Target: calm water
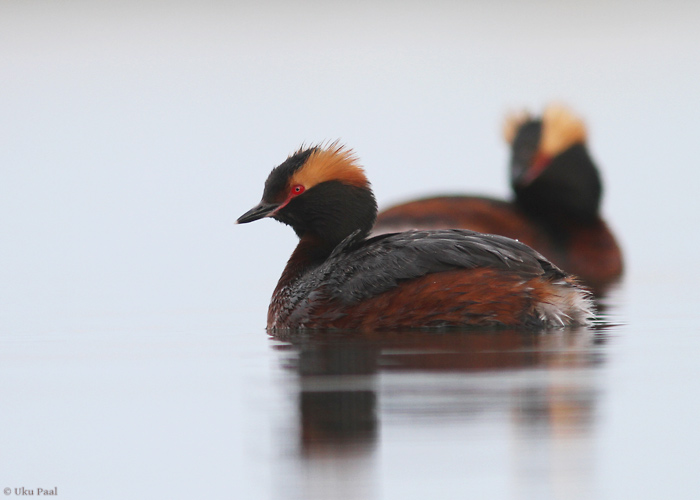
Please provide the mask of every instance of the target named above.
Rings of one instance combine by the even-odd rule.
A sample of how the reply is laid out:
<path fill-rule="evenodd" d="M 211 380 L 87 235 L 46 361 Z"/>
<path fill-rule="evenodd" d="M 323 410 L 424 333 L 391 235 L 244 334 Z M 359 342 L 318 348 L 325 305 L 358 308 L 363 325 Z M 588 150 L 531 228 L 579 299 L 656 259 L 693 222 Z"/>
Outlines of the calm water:
<path fill-rule="evenodd" d="M 0 1 L 0 487 L 10 492 L 56 488 L 61 499 L 188 498 L 357 499 L 432 498 L 546 499 L 700 499 L 699 268 L 697 264 L 700 171 L 696 166 L 700 70 L 700 3 L 676 1 L 659 6 L 630 1 L 573 3 L 469 2 L 319 4 L 315 2 L 121 2 L 105 5 L 77 1 Z M 591 149 L 605 180 L 604 214 L 625 248 L 626 277 L 609 298 L 596 328 L 525 335 L 513 332 L 406 333 L 380 336 L 316 335 L 272 340 L 263 329 L 269 296 L 296 241 L 293 231 L 271 221 L 236 227 L 233 221 L 259 200 L 267 172 L 301 144 L 339 138 L 357 150 L 382 206 L 418 195 L 452 191 L 507 196 L 506 151 L 498 132 L 504 111 L 526 105 L 537 111 L 551 99 L 563 100 L 587 119 Z"/>
<path fill-rule="evenodd" d="M 82 331 L 55 331 L 42 335 L 2 335 L 2 479 L 7 487 L 58 487 L 62 498 L 319 498 L 407 498 L 483 496 L 494 498 L 694 498 L 700 491 L 696 467 L 700 448 L 697 355 L 699 347 L 697 315 L 667 322 L 655 305 L 674 290 L 660 290 L 632 308 L 626 287 L 612 295 L 604 323 L 594 328 L 529 334 L 510 332 L 399 333 L 378 335 L 318 334 L 271 340 L 262 330 L 241 330 L 221 316 L 218 324 L 172 326 L 164 330 L 123 325 L 114 331 L 94 325 Z M 620 316 L 637 308 L 637 315 L 620 325 Z M 120 318 L 102 318 L 108 324 L 118 323 Z M 140 318 L 145 323 L 158 323 L 158 318 Z M 211 313 L 199 317 L 211 321 L 218 317 Z"/>

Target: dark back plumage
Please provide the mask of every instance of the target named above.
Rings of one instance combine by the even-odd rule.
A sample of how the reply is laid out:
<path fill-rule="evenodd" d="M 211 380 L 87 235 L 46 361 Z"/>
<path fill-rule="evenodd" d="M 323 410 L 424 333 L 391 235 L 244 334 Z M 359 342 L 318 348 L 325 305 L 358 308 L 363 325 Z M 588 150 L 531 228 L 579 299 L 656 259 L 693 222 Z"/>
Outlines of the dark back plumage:
<path fill-rule="evenodd" d="M 429 274 L 461 269 L 490 268 L 518 274 L 523 277 L 546 276 L 550 278 L 562 278 L 565 274 L 552 265 L 542 256 L 530 248 L 514 240 L 500 236 L 484 234 L 466 230 L 450 229 L 427 231 L 410 231 L 379 236 L 365 241 L 353 248 L 351 241 L 347 249 L 342 246 L 322 265 L 322 272 L 328 272 L 325 279 L 334 284 L 334 297 L 348 304 L 380 294 L 396 286 L 402 281 L 414 279 Z"/>
<path fill-rule="evenodd" d="M 314 317 L 323 317 L 329 324 L 340 325 L 362 323 L 358 317 L 356 322 L 346 312 L 361 303 L 375 298 L 421 278 L 433 276 L 437 283 L 448 272 L 486 269 L 506 274 L 521 283 L 531 280 L 555 287 L 569 288 L 576 283 L 536 251 L 519 242 L 505 237 L 455 229 L 456 230 L 411 231 L 382 235 L 364 241 L 353 234 L 340 244 L 326 260 L 278 289 L 270 309 L 269 324 L 273 327 L 315 327 Z M 581 294 L 579 306 L 585 311 L 574 318 L 565 317 L 570 313 L 557 312 L 550 319 L 537 317 L 526 318 L 527 314 L 517 319 L 519 323 L 540 327 L 561 326 L 573 319 L 577 324 L 585 323 L 592 312 L 591 304 L 587 302 L 586 293 L 576 289 Z M 455 322 L 439 322 L 440 326 L 463 326 L 468 324 L 469 308 L 464 304 L 465 317 Z M 484 326 L 516 326 L 497 319 L 484 321 Z M 439 295 L 441 290 L 431 292 Z M 408 329 L 412 325 L 401 325 Z M 491 298 L 496 301 L 502 298 Z"/>

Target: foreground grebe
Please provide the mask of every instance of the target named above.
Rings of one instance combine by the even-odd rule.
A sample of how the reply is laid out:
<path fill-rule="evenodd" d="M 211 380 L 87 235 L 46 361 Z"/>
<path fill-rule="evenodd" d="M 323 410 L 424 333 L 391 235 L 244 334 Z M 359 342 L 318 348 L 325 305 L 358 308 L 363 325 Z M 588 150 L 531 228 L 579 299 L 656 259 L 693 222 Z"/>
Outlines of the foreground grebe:
<path fill-rule="evenodd" d="M 268 313 L 268 330 L 333 328 L 371 330 L 475 326 L 539 328 L 586 324 L 591 314 L 591 303 L 587 293 L 577 285 L 576 280 L 550 263 L 542 256 L 523 244 L 507 238 L 459 230 L 412 231 L 367 239 L 377 216 L 376 202 L 369 183 L 351 150 L 334 143 L 327 147 L 302 148 L 273 170 L 266 181 L 261 203 L 240 217 L 237 222 L 246 223 L 269 216 L 291 226 L 300 239 L 274 291 Z"/>
<path fill-rule="evenodd" d="M 476 196 L 446 196 L 423 199 L 395 206 L 380 213 L 373 234 L 415 229 L 460 228 L 502 235 L 518 240 L 536 249 L 561 268 L 576 275 L 599 294 L 621 277 L 623 268 L 621 251 L 612 233 L 599 214 L 602 187 L 598 171 L 587 151 L 585 124 L 562 105 L 548 106 L 541 119 L 532 118 L 526 114 L 508 116 L 504 129 L 504 135 L 511 148 L 511 182 L 516 198 L 511 202 Z"/>

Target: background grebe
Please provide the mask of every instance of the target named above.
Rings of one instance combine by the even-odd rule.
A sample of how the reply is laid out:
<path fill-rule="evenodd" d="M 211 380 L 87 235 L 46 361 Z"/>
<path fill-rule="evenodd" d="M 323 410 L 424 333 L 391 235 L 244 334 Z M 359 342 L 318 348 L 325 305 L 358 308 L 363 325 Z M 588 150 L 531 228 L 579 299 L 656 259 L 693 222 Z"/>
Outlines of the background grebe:
<path fill-rule="evenodd" d="M 506 236 L 523 242 L 540 252 L 558 266 L 580 278 L 597 293 L 601 293 L 621 276 L 623 269 L 622 254 L 614 236 L 599 213 L 602 189 L 599 173 L 587 150 L 585 125 L 581 119 L 560 105 L 549 105 L 540 118 L 534 118 L 526 113 L 510 115 L 505 122 L 504 137 L 511 146 L 511 184 L 515 195 L 512 202 L 479 196 L 444 196 L 422 199 L 394 206 L 379 214 L 373 233 L 378 234 L 411 229 L 461 228 Z"/>

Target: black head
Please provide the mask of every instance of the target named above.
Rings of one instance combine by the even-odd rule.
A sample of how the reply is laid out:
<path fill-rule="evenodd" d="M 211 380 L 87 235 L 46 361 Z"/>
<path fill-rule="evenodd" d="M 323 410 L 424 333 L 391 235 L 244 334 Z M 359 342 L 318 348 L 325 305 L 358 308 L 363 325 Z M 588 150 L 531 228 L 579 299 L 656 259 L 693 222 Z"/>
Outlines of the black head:
<path fill-rule="evenodd" d="M 271 217 L 291 226 L 300 238 L 311 237 L 331 249 L 352 233 L 358 231 L 363 237 L 368 234 L 376 220 L 377 206 L 368 181 L 351 150 L 334 143 L 327 148 L 313 147 L 299 150 L 272 171 L 266 182 L 261 203 L 237 219 L 239 223 L 247 223 L 266 217 Z"/>
<path fill-rule="evenodd" d="M 541 119 L 524 119 L 514 127 L 511 137 L 511 183 L 516 196 L 516 202 L 525 210 L 546 219 L 555 220 L 573 219 L 584 222 L 592 221 L 597 217 L 602 193 L 602 186 L 598 171 L 589 155 L 585 143 L 586 133 L 583 121 L 561 106 L 549 106 Z"/>

